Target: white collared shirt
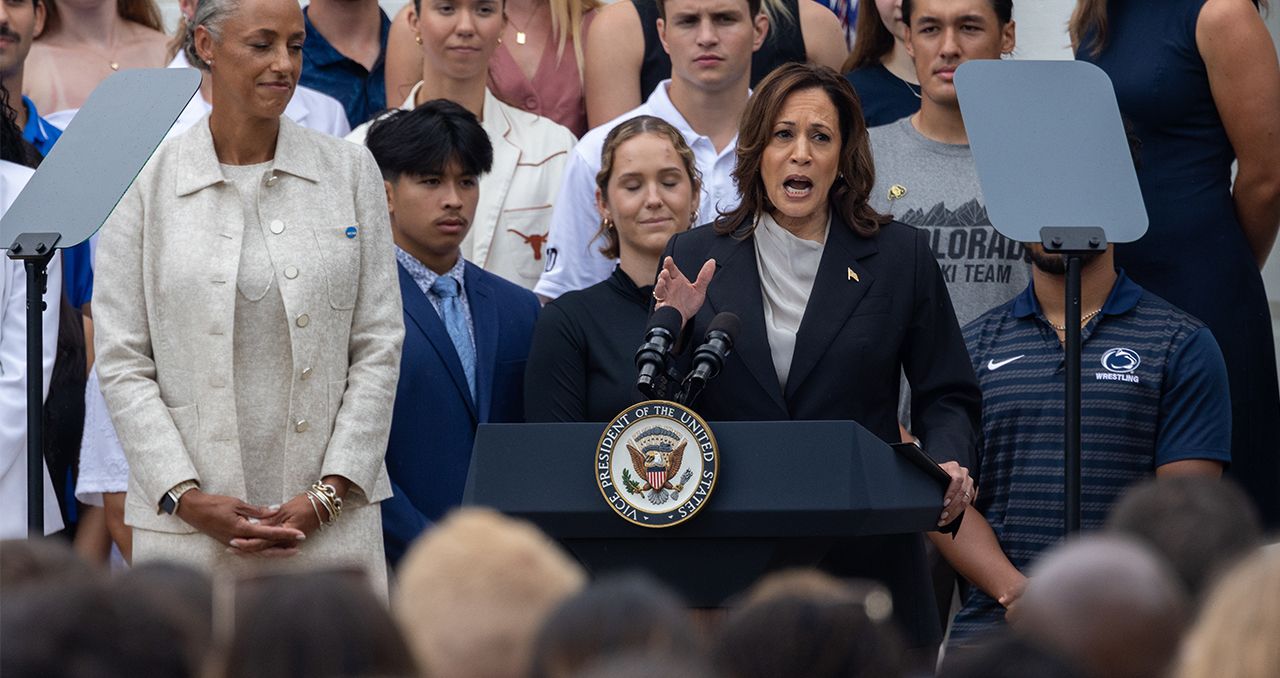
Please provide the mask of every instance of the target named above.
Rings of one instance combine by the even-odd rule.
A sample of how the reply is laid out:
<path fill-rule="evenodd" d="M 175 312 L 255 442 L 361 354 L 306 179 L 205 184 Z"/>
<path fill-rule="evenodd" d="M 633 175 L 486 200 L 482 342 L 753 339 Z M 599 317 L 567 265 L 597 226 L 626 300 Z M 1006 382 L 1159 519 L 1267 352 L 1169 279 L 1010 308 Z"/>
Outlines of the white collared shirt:
<path fill-rule="evenodd" d="M 679 131 L 693 152 L 696 165 L 703 178 L 696 225 L 712 222 L 718 213 L 736 207 L 741 198 L 731 176 L 736 160 L 736 135 L 721 151 L 717 151 L 711 139 L 695 131 L 670 100 L 668 93 L 670 79 L 662 82 L 642 105 L 590 131 L 583 136 L 571 155 L 554 208 L 552 219 L 553 226 L 547 248 L 546 268 L 534 289 L 537 294 L 553 299 L 567 292 L 585 288 L 608 278 L 617 262 L 598 252 L 603 242 L 594 238 L 602 221 L 596 206 L 596 177 L 601 165 L 601 155 L 605 138 L 614 127 L 633 117 L 651 115 L 665 120 Z"/>
<path fill-rule="evenodd" d="M 0 539 L 27 537 L 27 481 L 26 278 L 23 264 L 0 256 Z M 62 287 L 61 253 L 54 256 L 48 267 L 48 280 L 44 297 L 46 307 L 43 313 L 43 396 L 47 398 L 56 352 L 59 327 L 59 303 Z M 8 209 L 33 174 L 31 169 L 0 160 L 0 217 Z M 49 534 L 63 528 L 60 510 L 47 466 L 43 474 L 44 532 Z"/>

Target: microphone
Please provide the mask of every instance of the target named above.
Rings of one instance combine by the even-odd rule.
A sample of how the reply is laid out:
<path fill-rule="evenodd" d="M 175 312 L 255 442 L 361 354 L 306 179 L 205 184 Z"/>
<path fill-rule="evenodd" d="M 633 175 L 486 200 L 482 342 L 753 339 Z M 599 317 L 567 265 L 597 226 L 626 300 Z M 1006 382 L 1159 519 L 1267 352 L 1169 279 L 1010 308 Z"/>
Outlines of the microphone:
<path fill-rule="evenodd" d="M 725 359 L 731 354 L 736 335 L 741 325 L 740 317 L 730 312 L 723 312 L 714 317 L 706 333 L 703 344 L 696 349 L 693 356 L 693 368 L 686 378 L 683 385 L 683 402 L 689 406 L 708 381 L 718 375 L 724 364 Z"/>
<path fill-rule="evenodd" d="M 664 376 L 668 355 L 674 345 L 682 327 L 682 318 L 680 312 L 673 307 L 661 307 L 654 312 L 646 329 L 645 342 L 635 353 L 635 363 L 639 373 L 636 386 L 647 398 L 660 399 L 666 386 L 660 378 L 655 385 L 655 379 Z"/>

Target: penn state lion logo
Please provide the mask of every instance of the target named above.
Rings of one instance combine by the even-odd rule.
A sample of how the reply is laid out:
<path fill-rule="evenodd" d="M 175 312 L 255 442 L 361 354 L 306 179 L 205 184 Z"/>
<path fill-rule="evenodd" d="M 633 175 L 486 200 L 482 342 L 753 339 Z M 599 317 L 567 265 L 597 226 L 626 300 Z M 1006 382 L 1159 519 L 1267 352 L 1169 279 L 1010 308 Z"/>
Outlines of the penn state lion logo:
<path fill-rule="evenodd" d="M 616 513 L 630 522 L 647 527 L 667 527 L 687 520 L 699 511 L 714 488 L 718 466 L 718 450 L 713 436 L 703 420 L 684 406 L 669 401 L 647 401 L 628 408 L 606 425 L 596 452 L 596 479 L 603 496 Z"/>

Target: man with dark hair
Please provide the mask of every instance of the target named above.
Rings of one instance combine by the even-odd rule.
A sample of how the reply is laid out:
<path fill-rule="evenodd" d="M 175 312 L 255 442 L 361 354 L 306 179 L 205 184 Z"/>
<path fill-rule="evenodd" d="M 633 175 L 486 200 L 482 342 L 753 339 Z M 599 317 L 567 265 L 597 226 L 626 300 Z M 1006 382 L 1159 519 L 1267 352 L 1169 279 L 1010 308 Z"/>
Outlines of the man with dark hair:
<path fill-rule="evenodd" d="M 661 0 L 656 29 L 671 60 L 671 78 L 659 84 L 644 104 L 586 133 L 570 155 L 552 217 L 553 226 L 547 248 L 546 267 L 533 291 L 548 299 L 598 283 L 609 276 L 617 263 L 601 254 L 602 242 L 595 237 L 600 229 L 600 216 L 596 208 L 596 174 L 600 170 L 602 148 L 606 135 L 621 122 L 643 114 L 662 118 L 679 131 L 693 152 L 702 181 L 696 224 L 712 222 L 720 212 L 737 207 L 740 197 L 733 180 L 739 119 L 748 101 L 752 54 L 761 47 L 769 29 L 768 19 L 759 10 L 761 0 Z"/>
<path fill-rule="evenodd" d="M 876 167 L 876 183 L 869 200 L 874 209 L 929 232 L 934 253 L 943 272 L 961 326 L 987 310 L 1010 299 L 1026 286 L 1030 274 L 1022 255 L 1022 246 L 995 231 L 988 217 L 952 75 L 961 64 L 974 59 L 997 59 L 1013 50 L 1016 42 L 1011 0 L 903 0 L 902 16 L 907 28 L 906 48 L 913 58 L 921 85 L 920 111 L 898 121 L 869 130 Z"/>
<path fill-rule="evenodd" d="M 476 428 L 479 423 L 522 421 L 523 409 L 523 373 L 539 306 L 534 294 L 464 260 L 459 250 L 475 216 L 479 197 L 479 176 L 490 170 L 494 155 L 487 134 L 473 114 L 452 101 L 433 100 L 410 111 L 396 110 L 373 124 L 365 141 L 383 173 L 396 249 L 406 331 L 386 463 L 395 496 L 382 504 L 385 549 L 391 564 L 397 563 L 415 537 L 461 500 Z"/>
<path fill-rule="evenodd" d="M 303 47 L 303 69 L 298 84 L 317 90 L 336 99 L 343 105 L 350 128 L 354 128 L 387 107 L 384 65 L 390 21 L 376 0 L 312 0 L 304 9 L 306 40 Z"/>
<path fill-rule="evenodd" d="M 43 0 L 6 0 L 0 3 L 0 82 L 14 99 L 20 97 L 20 101 L 9 102 L 16 114 L 16 123 L 23 133 L 23 137 L 39 151 L 42 156 L 47 154 L 62 132 L 40 116 L 34 103 L 22 93 L 25 61 L 29 53 L 35 36 L 43 30 L 46 14 L 46 7 Z"/>
<path fill-rule="evenodd" d="M 1024 574 L 1044 550 L 1063 539 L 1063 427 L 1065 312 L 1065 263 L 1061 255 L 1046 253 L 1040 244 L 1024 245 L 1033 264 L 1032 281 L 1019 296 L 989 311 L 964 328 L 965 340 L 984 395 L 978 484 L 981 490 L 955 540 L 932 540 L 949 562 L 973 584 L 953 624 L 950 641 L 954 646 L 970 643 L 976 634 L 1001 624 L 1027 583 Z M 1112 507 L 1129 486 L 1151 476 L 1196 475 L 1217 477 L 1230 459 L 1230 402 L 1225 365 L 1216 341 L 1204 324 L 1142 288 L 1115 267 L 1112 249 L 1088 256 L 1082 266 L 1081 525 L 1086 531 L 1100 528 Z"/>
<path fill-rule="evenodd" d="M 1137 538 L 1165 558 L 1179 576 L 1193 600 L 1199 600 L 1214 584 L 1218 576 L 1262 543 L 1263 535 L 1258 513 L 1248 496 L 1233 481 L 1198 477 L 1166 477 L 1146 481 L 1128 491 L 1115 507 L 1106 524 L 1107 531 Z"/>

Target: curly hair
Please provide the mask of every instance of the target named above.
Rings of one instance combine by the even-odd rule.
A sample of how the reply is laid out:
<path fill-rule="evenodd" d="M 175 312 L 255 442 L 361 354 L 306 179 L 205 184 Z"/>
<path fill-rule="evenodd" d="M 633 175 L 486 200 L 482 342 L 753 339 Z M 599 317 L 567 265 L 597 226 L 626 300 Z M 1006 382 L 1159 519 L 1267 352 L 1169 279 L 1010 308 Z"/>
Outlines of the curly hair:
<path fill-rule="evenodd" d="M 36 149 L 24 139 L 22 131 L 16 123 L 17 112 L 10 104 L 9 93 L 6 87 L 0 82 L 0 160 L 11 162 L 33 168 L 37 167 L 42 158 Z"/>

